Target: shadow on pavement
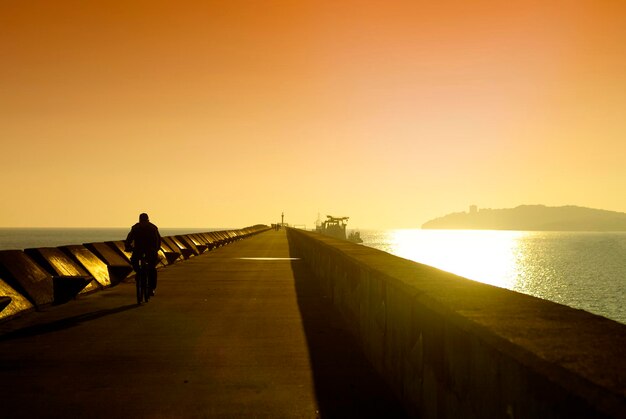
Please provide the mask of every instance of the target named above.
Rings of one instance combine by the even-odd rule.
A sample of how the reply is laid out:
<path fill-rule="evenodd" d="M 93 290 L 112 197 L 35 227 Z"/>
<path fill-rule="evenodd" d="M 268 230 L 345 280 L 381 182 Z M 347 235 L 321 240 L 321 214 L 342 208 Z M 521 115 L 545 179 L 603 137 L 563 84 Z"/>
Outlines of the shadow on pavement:
<path fill-rule="evenodd" d="M 65 318 L 47 323 L 38 324 L 11 331 L 0 335 L 0 341 L 4 341 L 18 338 L 31 337 L 48 333 L 50 333 L 74 327 L 82 323 L 109 315 L 140 307 L 136 304 L 123 305 L 124 306 L 100 310 Z"/>
<path fill-rule="evenodd" d="M 293 260 L 292 265 L 298 303 L 302 318 L 311 360 L 316 394 L 320 410 L 320 417 L 371 417 L 384 418 L 407 417 L 400 403 L 368 361 L 355 339 L 347 329 L 341 316 L 324 295 L 318 283 L 303 260 Z M 298 257 L 298 251 L 290 244 L 291 257 Z"/>

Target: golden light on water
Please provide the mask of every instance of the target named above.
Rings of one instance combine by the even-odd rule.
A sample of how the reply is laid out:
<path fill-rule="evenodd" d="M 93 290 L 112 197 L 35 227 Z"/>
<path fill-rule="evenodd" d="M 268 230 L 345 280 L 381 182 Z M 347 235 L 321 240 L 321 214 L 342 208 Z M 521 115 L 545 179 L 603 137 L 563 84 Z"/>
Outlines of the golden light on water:
<path fill-rule="evenodd" d="M 451 231 L 439 230 L 435 231 L 425 230 L 395 230 L 392 234 L 389 252 L 399 256 L 432 266 L 467 278 L 500 287 L 511 289 L 519 288 L 520 268 L 518 259 L 522 239 L 530 233 L 517 231 L 463 231 L 457 230 Z"/>
<path fill-rule="evenodd" d="M 626 324 L 626 310 L 622 300 L 626 292 L 626 283 L 623 279 L 626 271 L 624 255 L 626 251 L 626 232 L 554 232 L 522 231 L 456 230 L 391 230 L 363 234 L 366 245 L 411 260 L 438 268 L 472 280 L 508 289 L 595 313 Z"/>

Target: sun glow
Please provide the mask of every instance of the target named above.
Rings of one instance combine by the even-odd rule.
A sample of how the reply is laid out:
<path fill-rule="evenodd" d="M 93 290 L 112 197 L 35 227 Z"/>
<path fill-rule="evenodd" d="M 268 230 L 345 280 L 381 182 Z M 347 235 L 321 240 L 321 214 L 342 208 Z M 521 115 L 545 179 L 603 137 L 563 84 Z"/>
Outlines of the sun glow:
<path fill-rule="evenodd" d="M 470 279 L 504 288 L 515 289 L 518 281 L 519 273 L 518 257 L 520 248 L 520 240 L 530 233 L 515 231 L 479 231 L 471 230 L 463 231 L 455 230 L 451 231 L 439 230 L 435 231 L 423 230 L 397 230 L 393 232 L 390 252 L 399 256 L 432 266 Z"/>

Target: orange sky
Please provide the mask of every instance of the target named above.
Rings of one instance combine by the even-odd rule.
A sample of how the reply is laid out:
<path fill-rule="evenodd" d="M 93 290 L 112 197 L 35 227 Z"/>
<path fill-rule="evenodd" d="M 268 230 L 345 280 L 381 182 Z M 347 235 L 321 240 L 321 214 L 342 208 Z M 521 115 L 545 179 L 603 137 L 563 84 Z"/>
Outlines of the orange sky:
<path fill-rule="evenodd" d="M 38 1 L 4 0 L 0 6 L 0 188 L 2 195 L 0 226 L 116 227 L 132 225 L 143 210 L 161 227 L 237 227 L 278 221 L 283 210 L 289 223 L 312 226 L 318 214 L 349 215 L 351 228 L 419 227 L 425 220 L 474 205 L 503 209 L 521 204 L 578 205 L 626 212 L 626 3 L 622 1 L 309 1 Z"/>

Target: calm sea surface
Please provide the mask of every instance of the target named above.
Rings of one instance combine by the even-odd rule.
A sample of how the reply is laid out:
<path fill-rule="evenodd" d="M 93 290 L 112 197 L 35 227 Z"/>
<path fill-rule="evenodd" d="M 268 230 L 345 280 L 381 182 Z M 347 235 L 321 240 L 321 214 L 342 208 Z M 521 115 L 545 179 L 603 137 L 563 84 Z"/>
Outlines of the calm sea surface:
<path fill-rule="evenodd" d="M 404 258 L 436 267 L 470 279 L 528 294 L 598 314 L 626 324 L 626 232 L 605 233 L 587 232 L 538 232 L 467 230 L 417 230 L 360 231 L 364 244 Z"/>
<path fill-rule="evenodd" d="M 130 226 L 127 228 L 104 228 L 100 229 L 96 228 L 0 228 L 0 250 L 13 249 L 23 249 L 37 247 L 53 247 L 65 245 L 95 242 L 114 241 L 125 239 L 130 230 Z M 207 231 L 220 230 L 217 228 L 196 229 L 172 228 L 159 228 L 161 236 L 168 236 L 181 234 L 194 233 L 201 231 Z"/>
<path fill-rule="evenodd" d="M 613 319 L 626 324 L 626 232 L 606 233 L 582 232 L 543 232 L 434 230 L 404 229 L 375 231 L 361 230 L 363 244 L 407 259 L 426 264 L 478 281 L 528 294 L 578 308 Z M 34 247 L 45 247 L 124 239 L 130 229 L 14 229 L 0 228 L 0 249 L 22 249 Z M 214 230 L 218 228 L 194 229 L 170 229 L 164 228 L 159 231 L 164 236 Z"/>

